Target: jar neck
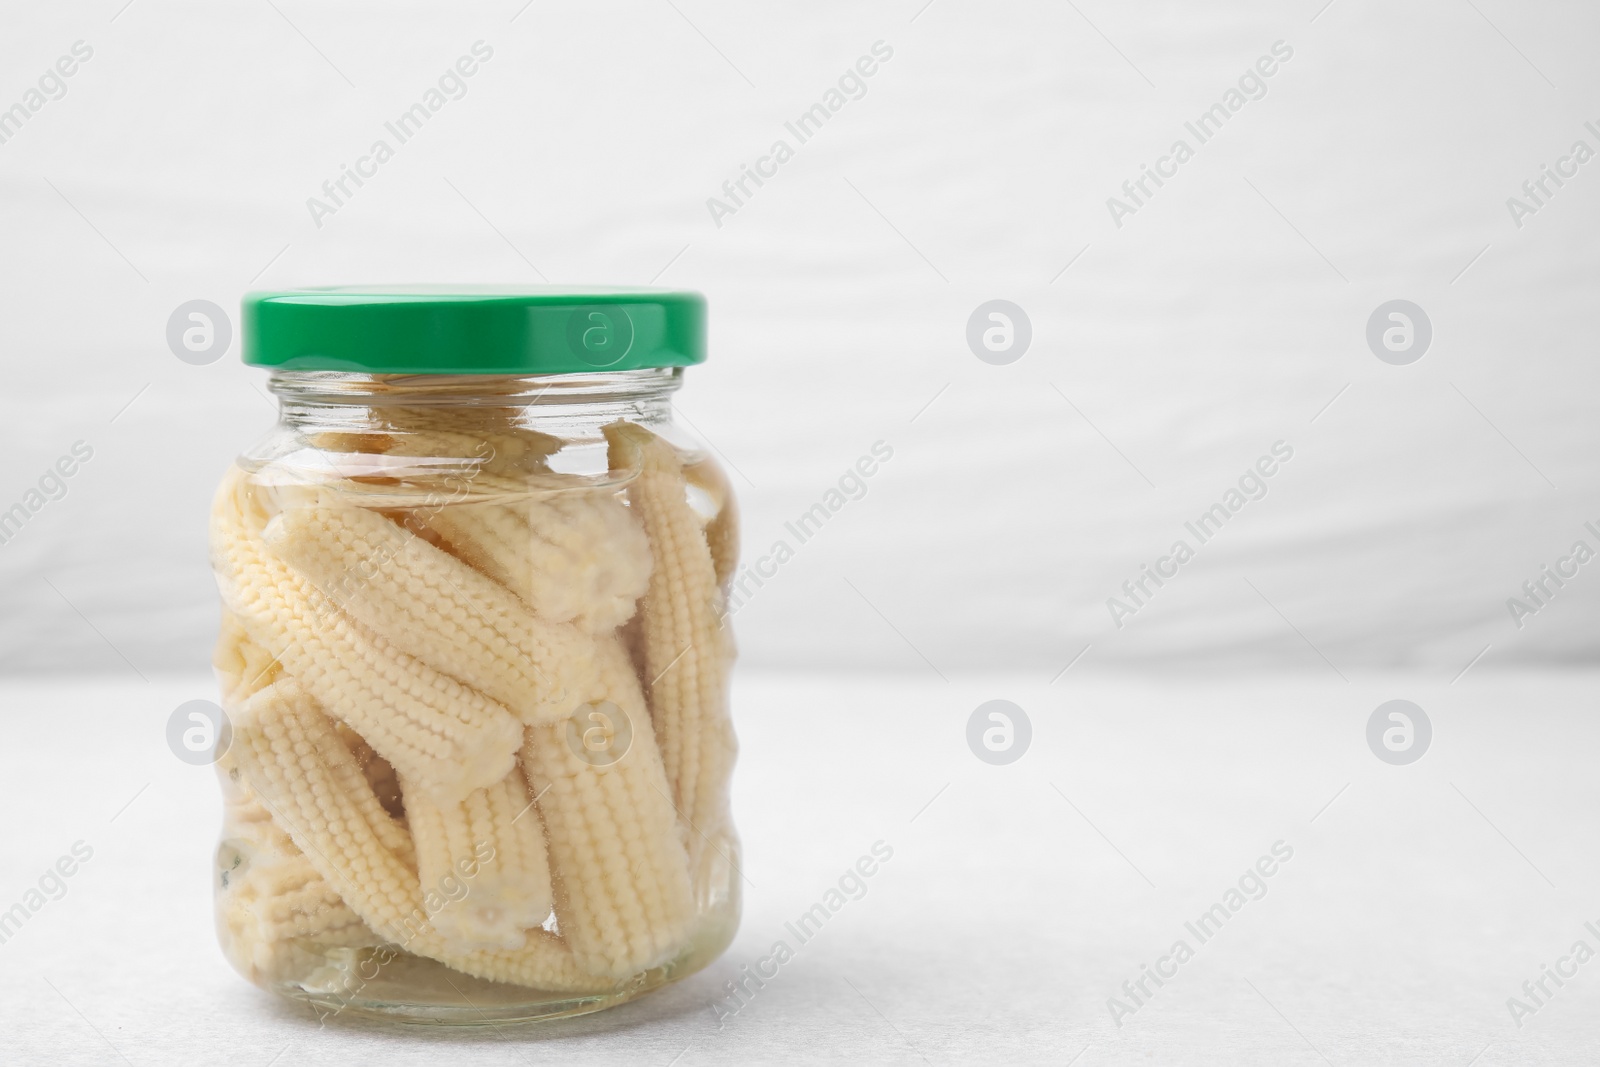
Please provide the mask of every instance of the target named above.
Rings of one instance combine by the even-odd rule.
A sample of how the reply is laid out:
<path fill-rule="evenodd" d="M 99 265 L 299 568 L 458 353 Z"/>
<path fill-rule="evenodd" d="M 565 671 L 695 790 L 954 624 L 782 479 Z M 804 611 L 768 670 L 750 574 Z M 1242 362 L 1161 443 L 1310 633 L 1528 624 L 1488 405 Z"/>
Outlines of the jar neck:
<path fill-rule="evenodd" d="M 278 397 L 282 424 L 304 433 L 364 430 L 386 420 L 385 409 L 430 409 L 446 421 L 453 411 L 460 411 L 464 424 L 480 424 L 487 415 L 512 425 L 569 438 L 598 437 L 603 426 L 621 419 L 659 428 L 671 421 L 671 395 L 681 386 L 681 367 L 552 375 L 391 375 L 325 371 L 274 371 L 268 388 Z"/>

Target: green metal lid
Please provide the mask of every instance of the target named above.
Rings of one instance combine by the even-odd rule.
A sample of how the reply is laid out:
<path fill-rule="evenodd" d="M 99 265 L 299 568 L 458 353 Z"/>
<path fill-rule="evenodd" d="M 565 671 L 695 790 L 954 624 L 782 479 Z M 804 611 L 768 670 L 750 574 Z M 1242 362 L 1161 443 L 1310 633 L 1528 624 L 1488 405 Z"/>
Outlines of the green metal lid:
<path fill-rule="evenodd" d="M 705 299 L 698 292 L 661 289 L 625 288 L 358 286 L 251 292 L 242 301 L 242 349 L 245 364 L 286 369 L 405 374 L 552 374 L 688 366 L 705 360 Z"/>

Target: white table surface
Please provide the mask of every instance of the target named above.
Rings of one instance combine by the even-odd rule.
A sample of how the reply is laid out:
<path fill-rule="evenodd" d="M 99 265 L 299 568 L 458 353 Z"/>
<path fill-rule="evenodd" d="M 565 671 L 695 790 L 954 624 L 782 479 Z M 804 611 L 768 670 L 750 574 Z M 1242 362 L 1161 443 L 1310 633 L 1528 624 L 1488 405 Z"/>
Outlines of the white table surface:
<path fill-rule="evenodd" d="M 1600 962 L 1590 962 L 1518 1029 L 1505 1002 L 1581 937 L 1600 948 L 1582 923 L 1600 919 L 1599 723 L 1591 713 L 1600 675 L 1501 675 L 1475 670 L 1455 684 L 1404 678 L 1135 679 L 1073 671 L 1050 687 L 1042 677 L 740 676 L 736 692 L 743 748 L 735 796 L 749 882 L 743 927 L 731 951 L 709 970 L 619 1010 L 530 1030 L 426 1031 L 315 1017 L 246 984 L 225 965 L 212 935 L 208 870 L 221 807 L 210 770 L 183 765 L 165 749 L 163 724 L 180 701 L 214 694 L 209 678 L 0 682 L 0 794 L 8 827 L 0 854 L 0 910 L 9 907 L 78 839 L 95 854 L 0 951 L 0 1062 L 68 1064 L 521 1064 L 785 1062 L 1175 1064 L 1582 1064 L 1600 1055 Z M 1117 1028 L 1106 1003 L 1279 839 L 1294 847 L 1293 859 L 1137 1013 Z M 753 961 L 878 839 L 895 855 L 742 1011 L 719 1024 L 711 1006 L 740 965 Z M 1034 722 L 1032 749 L 1015 765 L 991 768 L 967 751 L 963 729 L 973 707 L 995 696 L 1019 702 Z M 1429 754 L 1407 768 L 1379 763 L 1363 740 L 1368 714 L 1392 696 L 1416 700 L 1436 729 Z"/>

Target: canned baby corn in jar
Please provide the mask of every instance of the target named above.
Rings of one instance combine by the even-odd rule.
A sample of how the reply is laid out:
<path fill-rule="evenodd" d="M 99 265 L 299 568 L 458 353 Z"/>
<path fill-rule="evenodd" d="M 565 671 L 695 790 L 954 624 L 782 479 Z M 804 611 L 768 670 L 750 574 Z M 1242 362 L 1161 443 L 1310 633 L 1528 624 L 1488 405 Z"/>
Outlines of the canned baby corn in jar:
<path fill-rule="evenodd" d="M 727 800 L 736 747 L 726 701 L 733 647 L 722 608 L 737 549 L 737 511 L 726 477 L 672 422 L 670 401 L 685 367 L 704 360 L 704 301 L 698 294 L 657 290 L 519 291 L 334 288 L 250 294 L 243 303 L 244 361 L 270 370 L 281 422 L 228 471 L 214 500 L 209 541 L 224 611 L 214 660 L 233 737 L 217 763 L 226 805 L 215 883 L 218 933 L 229 962 L 253 983 L 332 1011 L 468 1024 L 572 1015 L 613 1005 L 704 967 L 731 941 L 739 917 L 738 848 Z"/>

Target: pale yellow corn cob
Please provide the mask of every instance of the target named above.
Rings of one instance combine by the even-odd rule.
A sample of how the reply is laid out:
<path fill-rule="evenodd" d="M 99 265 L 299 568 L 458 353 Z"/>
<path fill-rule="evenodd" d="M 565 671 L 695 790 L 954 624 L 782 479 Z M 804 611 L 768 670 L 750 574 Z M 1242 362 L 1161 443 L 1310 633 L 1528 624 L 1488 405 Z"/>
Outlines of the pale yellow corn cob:
<path fill-rule="evenodd" d="M 237 969 L 254 980 L 269 982 L 292 977 L 321 965 L 325 949 L 373 946 L 383 943 L 339 897 L 243 783 L 233 783 L 226 805 L 225 838 L 218 855 L 226 864 L 219 874 L 218 929 L 224 952 Z"/>
<path fill-rule="evenodd" d="M 224 955 L 240 974 L 259 984 L 298 980 L 327 965 L 329 953 L 354 948 L 373 947 L 384 943 L 345 907 L 320 904 L 311 890 L 296 892 L 290 897 L 263 897 L 248 886 L 261 872 L 243 875 L 245 896 L 220 902 L 217 917 L 218 940 Z M 307 909 L 311 917 L 308 921 L 299 909 Z"/>
<path fill-rule="evenodd" d="M 304 857 L 275 869 L 264 869 L 245 875 L 247 884 L 258 876 L 262 883 L 258 898 L 245 904 L 257 926 L 256 936 L 262 940 L 277 941 L 296 938 L 331 947 L 374 946 L 382 942 L 347 905 Z"/>
<path fill-rule="evenodd" d="M 581 972 L 563 941 L 541 930 L 532 930 L 523 949 L 461 952 L 436 930 L 428 917 L 432 891 L 425 892 L 417 874 L 383 844 L 367 814 L 377 803 L 370 793 L 361 798 L 360 772 L 326 716 L 304 690 L 287 678 L 250 698 L 235 728 L 235 740 L 227 756 L 313 866 L 372 931 L 389 942 L 475 976 L 555 991 L 588 992 L 610 988 L 611 981 Z"/>
<path fill-rule="evenodd" d="M 248 842 L 254 847 L 277 854 L 294 855 L 300 854 L 288 834 L 273 819 L 271 813 L 259 799 L 241 775 L 236 775 L 237 763 L 224 756 L 217 766 L 224 796 L 224 834 L 231 839 L 235 838 Z"/>
<path fill-rule="evenodd" d="M 602 490 L 573 490 L 568 480 L 550 473 L 544 462 L 565 443 L 559 438 L 496 420 L 494 408 L 479 416 L 477 432 L 467 432 L 473 421 L 455 409 L 399 408 L 384 410 L 388 424 L 408 430 L 386 450 L 389 455 L 478 457 L 486 442 L 493 453 L 471 471 L 457 476 L 448 496 L 435 487 L 427 494 L 444 505 L 424 507 L 405 519 L 405 525 L 434 541 L 438 536 L 461 558 L 524 598 L 542 617 L 559 622 L 571 621 L 587 632 L 606 632 L 631 618 L 647 579 L 651 558 L 641 530 L 615 495 Z M 472 493 L 519 497 L 515 503 L 474 503 L 462 490 L 464 484 Z M 408 472 L 407 484 L 420 484 L 416 472 Z"/>
<path fill-rule="evenodd" d="M 557 451 L 563 444 L 561 439 L 532 429 L 521 424 L 526 418 L 526 408 L 515 401 L 505 406 L 472 406 L 384 405 L 374 410 L 377 421 L 396 434 L 420 435 L 432 431 L 469 437 L 469 446 L 476 441 L 486 439 L 498 444 L 503 437 L 512 446 L 497 448 L 498 455 L 517 458 L 525 453 L 544 455 Z M 513 382 L 509 393 L 524 393 L 525 385 Z M 473 381 L 474 392 L 480 392 L 485 383 L 480 378 Z"/>
<path fill-rule="evenodd" d="M 220 636 L 212 659 L 218 674 L 225 706 L 237 709 L 254 693 L 278 680 L 283 675 L 276 659 L 250 639 L 245 627 L 231 611 L 223 610 Z M 399 786 L 393 767 L 385 760 L 353 730 L 343 723 L 336 723 L 340 736 L 362 769 L 373 791 L 390 815 L 401 815 Z M 250 809 L 266 819 L 267 813 L 257 804 L 252 804 Z M 230 819 L 238 814 L 230 806 Z"/>
<path fill-rule="evenodd" d="M 229 874 L 229 883 L 225 890 L 228 927 L 243 941 L 264 947 L 290 939 L 301 939 L 325 946 L 377 945 L 382 942 L 344 902 L 308 860 L 299 854 L 279 857 L 256 852 Z"/>
<path fill-rule="evenodd" d="M 524 947 L 514 950 L 482 950 L 460 955 L 435 933 L 430 937 L 420 936 L 405 946 L 412 952 L 435 959 L 455 969 L 476 977 L 550 991 L 572 993 L 594 993 L 612 990 L 620 985 L 619 981 L 585 972 L 577 967 L 571 950 L 561 938 L 542 929 L 531 929 Z"/>
<path fill-rule="evenodd" d="M 383 433 L 376 431 L 353 432 L 343 431 L 326 431 L 307 435 L 307 444 L 321 452 L 335 454 L 381 454 L 394 444 L 394 439 Z"/>
<path fill-rule="evenodd" d="M 425 520 L 454 553 L 525 600 L 540 616 L 558 622 L 570 622 L 588 633 L 605 633 L 631 618 L 647 585 L 651 563 L 649 547 L 639 524 L 611 491 L 597 490 L 567 490 L 541 495 L 513 504 L 459 504 L 442 508 Z"/>
<path fill-rule="evenodd" d="M 712 558 L 695 513 L 687 501 L 681 460 L 670 444 L 635 424 L 617 423 L 607 427 L 613 469 L 639 471 L 627 490 L 630 503 L 646 529 L 654 559 L 649 588 L 641 603 L 638 636 L 651 715 L 679 815 L 688 823 L 691 860 L 699 872 L 701 852 L 721 835 L 730 834 L 725 797 L 737 749 L 726 704 L 727 671 L 732 654 L 729 636 L 719 621 L 720 594 Z"/>
<path fill-rule="evenodd" d="M 593 682 L 592 639 L 574 627 L 540 619 L 504 587 L 376 513 L 362 507 L 290 507 L 271 520 L 264 531 L 267 544 L 352 617 L 399 650 L 489 696 L 531 724 L 567 716 Z"/>
<path fill-rule="evenodd" d="M 253 693 L 277 680 L 282 673 L 274 657 L 250 640 L 245 626 L 232 611 L 223 609 L 218 641 L 214 649 L 213 662 L 225 702 L 230 704 L 239 703 Z"/>
<path fill-rule="evenodd" d="M 234 614 L 224 610 L 222 632 L 213 660 L 222 678 L 225 703 L 236 713 L 250 696 L 278 680 L 282 671 L 269 654 L 253 641 Z M 362 770 L 370 788 L 390 815 L 397 816 L 401 813 L 399 788 L 393 768 L 353 730 L 343 723 L 335 723 L 338 734 Z M 231 789 L 225 778 L 225 794 L 229 799 L 228 816 L 231 821 L 258 821 L 270 817 L 248 791 L 236 786 Z M 410 856 L 410 843 L 401 825 L 392 830 L 386 826 L 380 827 L 385 842 L 401 854 Z"/>
<path fill-rule="evenodd" d="M 340 615 L 313 586 L 274 556 L 260 540 L 267 518 L 249 497 L 243 473 L 236 471 L 223 481 L 213 513 L 212 534 L 214 560 L 224 601 L 243 620 L 253 640 L 275 653 L 283 669 L 355 729 L 397 769 L 442 799 L 456 798 L 500 780 L 510 770 L 520 738 L 520 725 L 508 710 L 393 646 Z"/>
<path fill-rule="evenodd" d="M 550 915 L 552 900 L 550 874 L 539 816 L 528 793 L 526 779 L 516 768 L 499 784 L 474 792 L 461 802 L 441 805 L 420 793 L 406 792 L 407 816 L 418 854 L 418 872 L 423 886 L 438 891 L 446 900 L 432 918 L 434 928 L 460 952 L 482 949 L 521 949 L 526 943 L 526 930 L 541 926 Z M 463 873 L 475 867 L 477 873 L 468 879 Z"/>
<path fill-rule="evenodd" d="M 420 433 L 432 430 L 473 434 L 480 437 L 492 434 L 518 435 L 526 434 L 531 438 L 552 441 L 557 440 L 517 425 L 525 410 L 513 403 L 507 406 L 477 405 L 468 407 L 455 404 L 439 405 L 417 404 L 386 404 L 376 408 L 373 413 L 378 421 L 395 432 Z M 475 378 L 472 390 L 481 397 L 487 381 Z M 516 384 L 510 392 L 522 392 L 522 385 Z"/>
<path fill-rule="evenodd" d="M 685 851 L 680 840 L 670 796 L 639 687 L 618 637 L 599 638 L 604 677 L 594 702 L 609 701 L 631 720 L 631 743 L 618 760 L 600 766 L 585 759 L 571 743 L 568 722 L 528 728 L 522 760 L 544 820 L 554 873 L 557 925 L 580 966 L 596 974 L 619 979 L 667 961 L 686 946 L 694 904 Z"/>
<path fill-rule="evenodd" d="M 688 483 L 703 491 L 715 513 L 705 527 L 705 537 L 712 558 L 716 585 L 726 591 L 737 566 L 739 553 L 740 526 L 737 502 L 726 476 L 717 464 L 707 461 L 690 465 L 684 469 Z"/>
<path fill-rule="evenodd" d="M 390 489 L 410 497 L 405 509 L 427 512 L 476 492 L 515 492 L 524 488 L 521 480 L 509 476 L 518 474 L 518 457 L 527 457 L 522 463 L 537 463 L 541 447 L 510 434 L 496 436 L 492 442 L 477 434 L 450 432 L 404 432 L 380 421 L 390 432 L 371 431 L 360 433 L 328 432 L 309 435 L 308 444 L 328 453 L 417 458 L 417 464 L 376 464 L 357 478 L 333 477 L 323 484 L 323 489 L 368 490 Z M 541 434 L 534 437 L 554 441 Z"/>
<path fill-rule="evenodd" d="M 428 495 L 435 499 L 456 499 L 464 487 L 477 494 L 520 494 L 542 484 L 548 489 L 559 485 L 545 465 L 547 457 L 558 451 L 565 443 L 559 438 L 515 426 L 500 419 L 479 419 L 475 428 L 457 412 L 442 413 L 426 409 L 386 409 L 387 421 L 394 429 L 383 454 L 395 457 L 415 457 L 424 462 L 404 472 L 406 481 L 433 489 Z M 430 483 L 448 481 L 452 493 L 442 498 Z"/>
<path fill-rule="evenodd" d="M 423 525 L 442 539 L 447 550 L 519 596 L 547 618 L 553 618 L 562 612 L 551 613 L 550 605 L 539 605 L 533 591 L 530 536 L 524 516 L 525 502 L 514 504 L 492 503 L 466 503 L 438 509 L 424 518 Z"/>
<path fill-rule="evenodd" d="M 506 427 L 502 424 L 479 432 L 463 432 L 459 422 L 452 422 L 448 428 L 408 430 L 393 430 L 389 441 L 384 447 L 384 454 L 434 459 L 445 457 L 475 461 L 486 471 L 508 476 L 526 472 L 543 470 L 544 460 L 563 446 L 560 439 L 537 432 Z"/>
<path fill-rule="evenodd" d="M 330 722 L 333 737 L 341 750 L 337 758 L 326 759 L 327 773 L 366 825 L 377 842 L 407 868 L 414 871 L 418 865 L 412 837 L 405 824 L 388 810 L 373 787 L 350 740 L 360 738 L 338 724 Z M 278 852 L 289 851 L 282 836 L 289 829 L 272 822 L 262 825 L 262 814 L 276 815 L 257 793 L 258 782 L 233 775 L 239 764 L 234 760 L 231 748 L 217 764 L 225 777 L 225 793 L 229 823 L 245 828 L 255 827 L 253 839 Z M 253 695 L 234 710 L 233 719 L 236 731 L 241 724 L 249 724 L 260 704 Z M 289 680 L 274 684 L 281 689 L 294 685 Z"/>

